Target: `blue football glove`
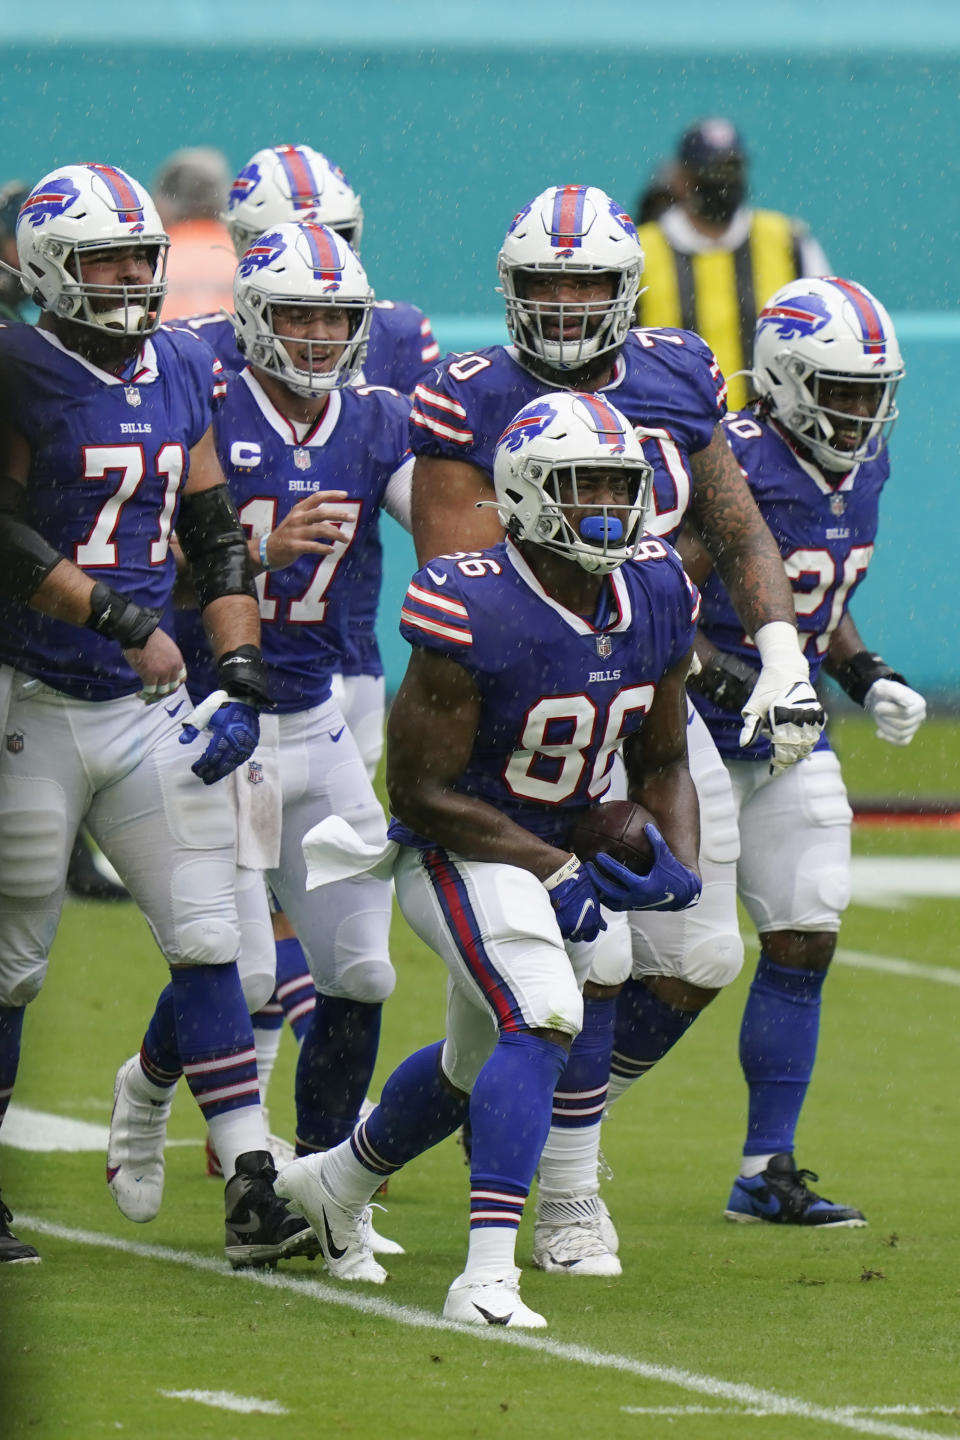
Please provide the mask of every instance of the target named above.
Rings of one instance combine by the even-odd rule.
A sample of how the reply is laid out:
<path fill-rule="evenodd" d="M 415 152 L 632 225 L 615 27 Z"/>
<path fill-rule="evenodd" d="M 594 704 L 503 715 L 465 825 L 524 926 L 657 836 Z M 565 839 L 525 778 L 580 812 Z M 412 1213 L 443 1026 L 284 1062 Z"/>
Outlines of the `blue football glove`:
<path fill-rule="evenodd" d="M 191 765 L 191 770 L 208 786 L 223 779 L 250 757 L 259 742 L 259 713 L 255 707 L 229 698 L 224 691 L 218 691 L 204 700 L 182 724 L 181 744 L 191 744 L 205 728 L 210 731 L 210 738 L 204 753 Z"/>
<path fill-rule="evenodd" d="M 595 940 L 601 931 L 607 928 L 601 912 L 600 903 L 588 866 L 578 864 L 574 867 L 569 863 L 545 882 L 561 934 L 565 938 L 579 943 Z M 571 873 L 564 875 L 569 868 Z"/>
<path fill-rule="evenodd" d="M 591 871 L 596 891 L 604 905 L 616 911 L 645 910 L 672 911 L 686 909 L 698 900 L 702 887 L 699 877 L 675 858 L 656 826 L 648 823 L 643 829 L 653 848 L 654 862 L 648 874 L 641 877 L 603 851 L 584 867 Z"/>

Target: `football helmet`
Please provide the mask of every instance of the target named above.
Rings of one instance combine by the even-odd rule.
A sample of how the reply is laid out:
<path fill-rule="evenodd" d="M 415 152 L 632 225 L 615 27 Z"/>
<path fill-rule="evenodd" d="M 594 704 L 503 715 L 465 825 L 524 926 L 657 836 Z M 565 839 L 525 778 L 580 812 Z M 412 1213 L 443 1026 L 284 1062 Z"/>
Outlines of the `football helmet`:
<path fill-rule="evenodd" d="M 166 285 L 165 272 L 169 241 L 155 206 L 146 189 L 117 167 L 94 163 L 61 167 L 44 177 L 25 198 L 19 213 L 16 232 L 18 256 L 24 283 L 38 305 L 61 318 L 96 329 L 131 335 L 153 333 L 157 328 Z M 92 284 L 83 280 L 79 261 L 85 252 L 128 249 L 143 246 L 152 262 L 152 279 L 146 284 Z"/>
<path fill-rule="evenodd" d="M 807 449 L 821 468 L 844 473 L 856 464 L 875 457 L 883 449 L 898 413 L 895 401 L 896 389 L 905 372 L 895 332 L 888 311 L 862 286 L 843 278 L 798 279 L 781 288 L 766 302 L 756 321 L 752 377 L 758 394 L 772 417 Z M 868 413 L 840 408 L 836 403 L 836 385 L 871 386 L 876 395 Z M 853 446 L 841 447 L 837 432 L 849 434 L 853 415 L 859 428 Z M 833 409 L 824 399 L 833 399 Z"/>
<path fill-rule="evenodd" d="M 296 393 L 308 397 L 348 385 L 361 370 L 368 342 L 374 295 L 360 261 L 348 243 L 328 227 L 308 222 L 282 225 L 260 237 L 240 258 L 234 280 L 235 323 L 239 345 L 249 362 L 275 376 Z M 307 369 L 295 364 L 286 340 L 276 333 L 277 309 L 293 306 L 326 307 L 348 312 L 349 336 L 334 364 L 327 370 L 313 370 L 314 351 L 329 350 L 330 340 L 308 339 L 295 341 L 298 350 L 305 346 Z"/>
<path fill-rule="evenodd" d="M 230 232 L 238 258 L 242 256 L 257 236 L 281 224 L 311 221 L 333 229 L 358 251 L 362 232 L 363 216 L 360 200 L 341 170 L 320 153 L 307 146 L 282 145 L 257 151 L 234 179 L 223 218 Z"/>
<path fill-rule="evenodd" d="M 583 392 L 563 391 L 543 395 L 520 410 L 499 438 L 495 452 L 494 485 L 501 522 L 513 540 L 527 540 L 566 555 L 590 572 L 607 574 L 635 555 L 643 536 L 645 520 L 652 496 L 653 470 L 629 421 L 604 398 Z M 631 483 L 628 503 L 597 506 L 599 513 L 585 517 L 576 531 L 567 515 L 573 510 L 591 504 L 586 496 L 578 501 L 578 481 L 590 472 L 618 470 L 629 472 Z M 561 500 L 561 482 L 570 481 L 570 499 Z"/>
<path fill-rule="evenodd" d="M 596 357 L 620 351 L 633 321 L 644 265 L 644 254 L 631 218 L 607 195 L 595 186 L 554 186 L 539 195 L 514 217 L 498 256 L 498 272 L 505 301 L 507 328 L 518 351 L 535 357 L 556 371 L 577 370 Z M 532 275 L 611 276 L 615 281 L 613 298 L 595 302 L 534 301 L 525 297 L 524 279 Z"/>

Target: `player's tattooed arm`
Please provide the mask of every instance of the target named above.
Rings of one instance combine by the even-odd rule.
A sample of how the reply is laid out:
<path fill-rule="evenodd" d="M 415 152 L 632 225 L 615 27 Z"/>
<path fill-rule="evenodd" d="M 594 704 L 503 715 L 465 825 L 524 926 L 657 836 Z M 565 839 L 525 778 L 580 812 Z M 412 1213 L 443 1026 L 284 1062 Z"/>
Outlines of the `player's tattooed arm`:
<path fill-rule="evenodd" d="M 495 498 L 493 486 L 486 473 L 469 462 L 418 455 L 414 466 L 412 485 L 412 531 L 419 565 L 423 565 L 438 555 L 483 549 L 501 542 L 504 533 L 495 508 L 476 508 L 478 501 L 490 502 Z"/>
<path fill-rule="evenodd" d="M 480 698 L 471 675 L 452 659 L 417 647 L 412 651 L 407 671 L 390 711 L 387 734 L 387 789 L 392 813 L 418 834 L 467 858 L 512 864 L 528 870 L 542 880 L 554 874 L 570 857 L 569 852 L 556 849 L 513 822 L 489 803 L 457 792 L 452 787 L 467 766 L 475 742 L 480 712 Z"/>
<path fill-rule="evenodd" d="M 659 828 L 671 851 L 682 863 L 699 874 L 700 821 L 697 794 L 688 768 L 687 747 L 687 709 L 685 681 L 691 658 L 689 653 L 665 674 L 657 686 L 653 703 L 641 729 L 627 738 L 623 751 L 630 800 L 645 805 L 657 819 Z"/>
<path fill-rule="evenodd" d="M 784 621 L 795 627 L 796 621 L 792 593 L 777 546 L 759 510 L 722 431 L 717 426 L 708 447 L 689 456 L 693 481 L 692 506 L 695 523 L 747 633 L 753 636 L 761 626 L 772 621 Z"/>

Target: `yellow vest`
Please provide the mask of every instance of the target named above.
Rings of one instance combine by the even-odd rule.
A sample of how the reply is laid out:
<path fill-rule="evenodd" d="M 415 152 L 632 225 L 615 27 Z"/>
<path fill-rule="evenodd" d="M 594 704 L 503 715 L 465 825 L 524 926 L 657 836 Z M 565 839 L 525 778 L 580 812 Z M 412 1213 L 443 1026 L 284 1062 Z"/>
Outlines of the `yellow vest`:
<path fill-rule="evenodd" d="M 696 330 L 710 345 L 728 382 L 728 405 L 731 410 L 743 408 L 752 393 L 745 378 L 729 378 L 751 364 L 754 327 L 759 309 L 778 288 L 799 276 L 798 243 L 801 232 L 792 218 L 775 211 L 755 210 L 752 217 L 749 236 L 737 250 L 687 255 L 673 250 L 656 221 L 639 227 L 638 232 L 647 259 L 642 283 L 648 287 L 638 302 L 638 324 L 645 327 L 675 327 Z"/>

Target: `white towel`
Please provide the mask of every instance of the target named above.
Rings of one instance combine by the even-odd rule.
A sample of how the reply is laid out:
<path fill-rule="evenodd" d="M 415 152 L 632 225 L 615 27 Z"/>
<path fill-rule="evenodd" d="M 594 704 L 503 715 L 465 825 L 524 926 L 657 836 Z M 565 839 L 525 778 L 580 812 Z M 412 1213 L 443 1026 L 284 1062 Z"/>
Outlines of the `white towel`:
<path fill-rule="evenodd" d="M 366 874 L 378 879 L 390 879 L 399 849 L 396 842 L 388 841 L 378 846 L 366 843 L 347 822 L 338 816 L 330 816 L 311 828 L 303 837 L 302 848 L 307 869 L 306 888 L 311 890 L 333 882 Z"/>
<path fill-rule="evenodd" d="M 282 822 L 282 800 L 279 765 L 279 724 L 277 715 L 260 714 L 260 740 L 252 756 L 230 775 L 236 802 L 238 825 L 238 847 L 237 862 L 240 867 L 258 870 L 276 869 L 279 865 Z"/>

